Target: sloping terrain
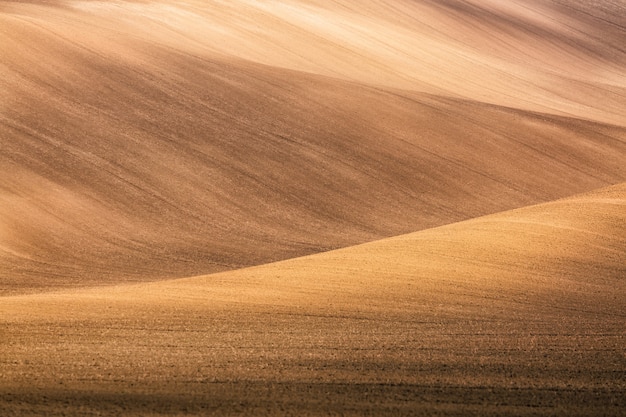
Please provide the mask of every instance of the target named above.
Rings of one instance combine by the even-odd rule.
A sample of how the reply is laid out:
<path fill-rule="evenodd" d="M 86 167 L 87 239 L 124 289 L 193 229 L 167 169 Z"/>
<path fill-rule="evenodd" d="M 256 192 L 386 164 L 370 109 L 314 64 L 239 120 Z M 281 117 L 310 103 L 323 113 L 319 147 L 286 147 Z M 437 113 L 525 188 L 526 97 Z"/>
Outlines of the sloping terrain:
<path fill-rule="evenodd" d="M 371 0 L 272 0 L 202 1 L 113 2 L 88 0 L 62 3 L 81 13 L 80 19 L 97 19 L 97 27 L 108 27 L 115 21 L 115 32 L 106 38 L 132 37 L 195 54 L 219 54 L 277 67 L 294 69 L 358 82 L 472 99 L 521 108 L 613 123 L 623 123 L 624 85 L 623 68 L 626 63 L 624 44 L 626 7 L 621 1 L 603 0 L 591 3 L 581 0 L 515 0 L 504 2 L 492 0 L 397 0 L 390 2 Z M 100 48 L 102 40 L 97 37 L 91 45 Z M 89 28 L 85 24 L 74 27 L 76 31 Z"/>
<path fill-rule="evenodd" d="M 626 407 L 626 7 L 618 0 L 135 0 L 0 0 L 0 415 L 522 415 L 622 416 Z"/>
<path fill-rule="evenodd" d="M 0 409 L 5 414 L 98 412 L 148 415 L 161 413 L 220 414 L 378 415 L 382 414 L 525 415 L 621 415 L 626 405 L 626 359 L 624 355 L 624 325 L 626 306 L 626 183 L 588 194 L 335 251 L 237 271 L 173 281 L 0 298 L 2 325 Z"/>
<path fill-rule="evenodd" d="M 181 277 L 243 267 L 342 247 L 558 198 L 626 180 L 626 131 L 620 123 L 626 103 L 623 78 L 615 76 L 623 66 L 624 53 L 613 39 L 623 33 L 610 26 L 601 48 L 591 36 L 576 50 L 570 43 L 591 31 L 590 23 L 577 12 L 564 21 L 569 29 L 552 27 L 562 11 L 545 22 L 538 17 L 550 4 L 520 4 L 503 11 L 495 4 L 465 8 L 464 3 L 397 2 L 398 10 L 372 1 L 356 7 L 349 2 L 150 2 L 4 2 L 0 2 L 0 41 L 2 45 L 0 117 L 0 293 L 11 294 L 63 287 Z M 548 108 L 534 105 L 536 99 L 548 104 L 542 76 L 490 65 L 495 58 L 553 75 L 548 81 L 558 94 L 569 94 L 584 83 L 580 98 L 585 104 L 562 97 Z M 518 39 L 519 48 L 533 48 L 517 62 L 508 48 L 483 49 L 495 35 L 504 41 L 528 26 L 532 32 Z M 542 23 L 562 36 L 555 41 L 534 27 Z M 444 54 L 424 69 L 414 67 L 436 52 Z M 574 107 L 584 112 L 584 119 L 562 117 Z M 432 96 L 422 81 L 427 78 L 439 87 Z M 492 100 L 471 92 L 496 89 Z M 525 81 L 519 86 L 509 78 L 513 75 Z M 294 52 L 305 54 L 301 61 L 292 59 Z M 428 28 L 423 19 L 442 27 Z M 551 111 L 551 115 L 523 109 Z M 464 61 L 471 53 L 473 66 Z M 593 101 L 601 93 L 602 105 Z"/>

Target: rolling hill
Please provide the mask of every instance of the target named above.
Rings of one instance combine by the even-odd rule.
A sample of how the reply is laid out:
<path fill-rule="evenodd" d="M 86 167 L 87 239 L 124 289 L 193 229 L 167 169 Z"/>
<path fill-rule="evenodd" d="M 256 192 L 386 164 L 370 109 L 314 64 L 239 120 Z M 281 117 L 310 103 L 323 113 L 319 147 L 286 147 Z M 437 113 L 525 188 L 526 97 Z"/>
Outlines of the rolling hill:
<path fill-rule="evenodd" d="M 318 415 L 409 414 L 554 415 L 621 415 L 625 398 L 623 341 L 626 288 L 626 185 L 622 184 L 578 196 L 343 249 L 251 268 L 187 279 L 1 298 L 3 342 L 1 346 L 4 382 L 0 387 L 0 410 L 4 413 L 68 413 L 179 414 L 287 414 Z"/>
<path fill-rule="evenodd" d="M 64 287 L 173 278 L 237 268 L 343 247 L 558 198 L 626 180 L 626 132 L 621 114 L 626 105 L 623 78 L 610 78 L 625 55 L 608 35 L 601 52 L 590 45 L 571 53 L 571 61 L 587 61 L 595 70 L 576 70 L 579 81 L 570 81 L 574 64 L 546 51 L 555 43 L 536 34 L 517 43 L 544 59 L 530 59 L 530 67 L 559 77 L 562 93 L 575 90 L 580 81 L 602 93 L 603 105 L 587 112 L 593 96 L 580 89 L 584 106 L 563 98 L 559 108 L 520 104 L 519 99 L 547 95 L 537 76 L 501 68 L 500 77 L 476 72 L 461 59 L 471 53 L 491 75 L 490 54 L 483 50 L 502 14 L 517 16 L 516 31 L 543 12 L 521 5 L 489 14 L 452 7 L 454 2 L 397 2 L 398 10 L 375 2 L 357 10 L 345 2 L 328 2 L 327 6 L 304 2 L 195 2 L 175 3 L 111 2 L 2 2 L 0 8 L 2 50 L 0 133 L 0 261 L 1 293 L 12 294 Z M 435 40 L 424 37 L 436 37 L 441 71 L 415 69 L 426 52 L 405 40 L 428 46 Z M 455 86 L 486 82 L 510 99 L 487 100 Z M 434 95 L 419 82 L 402 83 L 405 71 L 447 88 Z M 280 60 L 293 56 L 284 51 L 300 51 L 323 69 Z M 251 21 L 261 29 L 279 33 L 286 45 L 274 43 L 243 23 Z M 587 29 L 589 16 L 571 12 L 576 35 Z M 401 50 L 376 43 L 361 25 L 382 31 L 380 37 Z M 475 20 L 488 25 L 477 33 L 465 27 Z M 517 87 L 509 78 L 512 74 L 534 84 Z M 586 118 L 571 118 L 572 105 L 585 111 Z M 495 46 L 493 52 L 499 60 L 514 59 Z M 388 62 L 388 70 L 373 71 L 372 62 Z M 428 19 L 442 28 L 426 30 L 421 20 Z M 390 51 L 410 63 L 401 64 L 386 56 Z M 470 35 L 483 37 L 459 46 L 460 39 Z M 359 48 L 367 48 L 376 61 L 363 58 Z M 335 62 L 325 55 L 330 48 L 341 56 Z M 399 53 L 409 47 L 416 55 Z"/>
<path fill-rule="evenodd" d="M 626 7 L 621 0 L 541 0 L 154 0 L 0 0 L 0 415 L 624 415 L 626 391 L 626 116 Z"/>

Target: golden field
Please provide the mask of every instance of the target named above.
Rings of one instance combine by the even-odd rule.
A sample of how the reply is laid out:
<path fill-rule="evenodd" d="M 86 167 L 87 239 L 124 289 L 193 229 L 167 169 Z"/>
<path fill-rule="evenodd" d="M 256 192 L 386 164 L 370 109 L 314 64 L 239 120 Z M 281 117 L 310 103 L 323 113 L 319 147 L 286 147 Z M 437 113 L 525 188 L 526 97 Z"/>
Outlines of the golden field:
<path fill-rule="evenodd" d="M 0 6 L 0 382 L 0 415 L 624 415 L 626 411 L 626 149 L 626 7 L 620 1 L 538 0 L 450 0 L 118 1 L 1 1 Z"/>

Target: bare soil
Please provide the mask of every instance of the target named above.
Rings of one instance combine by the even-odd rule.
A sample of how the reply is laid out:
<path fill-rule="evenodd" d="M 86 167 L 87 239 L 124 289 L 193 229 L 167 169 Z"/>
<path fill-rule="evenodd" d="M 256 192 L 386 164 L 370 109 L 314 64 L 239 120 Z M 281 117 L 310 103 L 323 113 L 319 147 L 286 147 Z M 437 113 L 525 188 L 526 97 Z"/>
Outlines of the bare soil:
<path fill-rule="evenodd" d="M 623 3 L 609 0 L 419 0 L 151 1 L 0 1 L 0 416 L 132 415 L 329 415 L 626 416 L 626 49 Z"/>

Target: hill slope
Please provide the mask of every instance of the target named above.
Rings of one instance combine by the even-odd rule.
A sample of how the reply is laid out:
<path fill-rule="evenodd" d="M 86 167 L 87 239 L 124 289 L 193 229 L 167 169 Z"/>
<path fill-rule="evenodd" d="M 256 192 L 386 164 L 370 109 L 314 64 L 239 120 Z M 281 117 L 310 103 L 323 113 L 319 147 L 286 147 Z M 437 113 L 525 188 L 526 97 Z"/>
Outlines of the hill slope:
<path fill-rule="evenodd" d="M 66 6 L 62 23 L 76 33 L 89 34 L 80 38 L 90 48 L 100 49 L 105 42 L 140 40 L 193 54 L 233 57 L 281 68 L 287 68 L 370 84 L 479 100 L 496 104 L 612 123 L 623 124 L 626 87 L 623 76 L 626 54 L 624 47 L 626 6 L 621 1 L 603 0 L 591 3 L 580 0 L 515 0 L 506 2 L 478 0 L 396 0 L 390 3 L 371 0 L 305 0 L 163 1 L 151 2 L 59 1 Z M 54 21 L 49 10 L 45 10 L 44 25 Z M 100 31 L 107 31 L 104 43 Z"/>
<path fill-rule="evenodd" d="M 575 197 L 340 250 L 238 271 L 187 279 L 87 290 L 0 298 L 2 337 L 0 410 L 4 412 L 119 412 L 130 415 L 154 412 L 283 414 L 297 411 L 301 416 L 341 413 L 345 415 L 431 413 L 498 415 L 621 415 L 624 406 L 626 365 L 623 348 L 626 290 L 626 183 Z"/>
<path fill-rule="evenodd" d="M 623 86 L 614 73 L 624 68 L 617 23 L 597 21 L 575 9 L 563 22 L 572 28 L 552 27 L 564 12 L 554 3 L 513 3 L 509 11 L 495 4 L 465 8 L 454 2 L 397 2 L 397 9 L 371 2 L 355 4 L 348 2 L 110 2 L 0 1 L 0 89 L 0 292 L 7 294 L 71 286 L 189 276 L 264 263 L 360 243 L 557 198 L 626 180 L 626 131 L 614 114 Z M 531 60 L 531 73 L 491 65 L 493 59 L 514 60 L 507 47 L 495 45 L 490 59 L 483 40 L 515 21 L 504 38 L 541 60 Z M 561 80 L 550 84 L 564 94 L 586 85 L 580 92 L 587 105 L 562 97 L 563 107 L 534 106 L 547 93 L 534 72 L 551 72 Z M 585 120 L 531 112 L 513 107 L 567 114 L 579 104 Z M 418 80 L 429 74 L 445 77 L 430 80 L 442 88 L 432 91 Z M 595 34 L 575 49 L 569 37 L 579 38 L 593 29 Z M 496 91 L 493 100 L 481 96 L 486 79 Z M 544 34 L 557 30 L 564 38 L 538 42 Z M 425 69 L 415 67 L 436 51 L 442 51 Z M 547 7 L 556 15 L 542 20 L 539 13 Z M 389 44 L 371 39 L 369 26 Z M 597 35 L 605 32 L 607 40 L 599 50 Z M 563 78 L 576 67 L 576 81 Z M 467 46 L 459 40 L 467 35 L 471 41 Z M 479 103 L 482 99 L 509 107 Z M 524 96 L 534 105 L 521 105 Z M 479 21 L 484 27 L 470 30 Z"/>
<path fill-rule="evenodd" d="M 623 415 L 626 404 L 625 315 L 626 307 L 626 11 L 623 1 L 543 0 L 160 0 L 152 1 L 0 0 L 0 415 L 335 415 Z"/>

